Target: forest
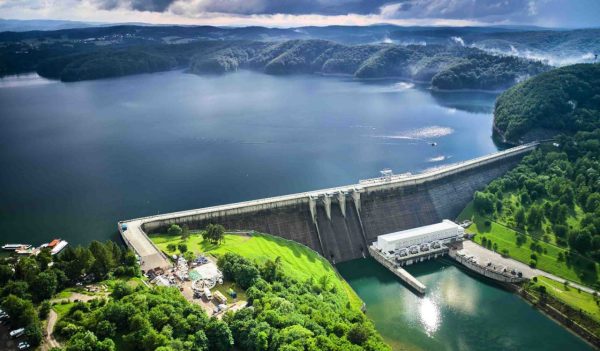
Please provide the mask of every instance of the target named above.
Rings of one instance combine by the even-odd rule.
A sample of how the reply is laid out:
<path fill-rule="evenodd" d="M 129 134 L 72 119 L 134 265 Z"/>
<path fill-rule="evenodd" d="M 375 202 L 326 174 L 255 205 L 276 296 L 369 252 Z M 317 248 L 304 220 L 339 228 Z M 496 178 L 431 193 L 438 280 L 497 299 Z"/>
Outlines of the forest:
<path fill-rule="evenodd" d="M 132 38 L 113 35 L 93 39 L 72 39 L 66 40 L 49 39 L 0 41 L 0 76 L 35 71 L 42 76 L 67 82 L 182 69 L 198 74 L 222 74 L 244 68 L 275 75 L 296 74 L 339 74 L 369 79 L 398 78 L 428 83 L 435 88 L 447 90 L 454 89 L 504 89 L 527 77 L 546 71 L 550 68 L 543 63 L 514 57 L 489 54 L 479 49 L 455 45 L 421 45 L 367 44 L 347 45 L 321 39 L 270 41 L 232 40 L 198 40 L 167 43 L 149 38 Z"/>
<path fill-rule="evenodd" d="M 67 351 L 158 350 L 162 351 L 185 350 L 389 350 L 364 313 L 350 302 L 344 290 L 339 288 L 328 274 L 302 281 L 292 278 L 285 272 L 280 258 L 270 259 L 258 264 L 236 254 L 228 253 L 219 256 L 218 265 L 226 279 L 245 289 L 249 306 L 235 313 L 229 312 L 221 319 L 209 318 L 199 305 L 188 302 L 176 288 L 147 287 L 143 284 L 130 285 L 126 280 L 140 275 L 135 255 L 130 251 L 123 250 L 113 242 L 103 243 L 93 242 L 87 247 L 68 248 L 54 259 L 45 251 L 34 257 L 23 257 L 16 261 L 5 261 L 0 264 L 1 306 L 11 317 L 11 328 L 26 327 L 26 339 L 34 346 L 42 341 L 42 321 L 46 319 L 51 307 L 61 311 L 53 333 Z M 64 289 L 74 289 L 81 281 L 110 283 L 110 296 L 97 296 L 87 302 L 79 301 L 64 305 L 54 302 Z"/>
<path fill-rule="evenodd" d="M 600 64 L 578 64 L 555 69 L 518 84 L 500 95 L 496 102 L 494 114 L 494 121 L 495 129 L 509 142 L 525 141 L 537 138 L 541 135 L 546 137 L 561 133 L 574 133 L 578 131 L 590 131 L 600 127 Z"/>
<path fill-rule="evenodd" d="M 67 247 L 59 256 L 52 256 L 48 249 L 42 249 L 38 255 L 22 257 L 15 259 L 11 257 L 2 259 L 0 265 L 0 306 L 10 317 L 12 329 L 25 328 L 25 336 L 29 343 L 34 347 L 40 344 L 43 338 L 42 329 L 42 321 L 46 319 L 52 307 L 50 301 L 57 293 L 65 289 L 75 287 L 85 281 L 92 282 L 105 280 L 111 278 L 126 278 L 140 276 L 140 271 L 135 254 L 129 250 L 124 250 L 112 240 L 105 243 L 94 241 L 87 247 Z"/>
<path fill-rule="evenodd" d="M 600 260 L 600 145 L 600 128 L 592 131 L 581 131 L 572 136 L 560 135 L 554 144 L 543 145 L 529 155 L 515 168 L 502 177 L 493 181 L 483 191 L 474 193 L 473 207 L 485 221 L 476 220 L 478 235 L 477 242 L 501 253 L 570 280 L 596 287 L 600 286 L 598 264 Z"/>

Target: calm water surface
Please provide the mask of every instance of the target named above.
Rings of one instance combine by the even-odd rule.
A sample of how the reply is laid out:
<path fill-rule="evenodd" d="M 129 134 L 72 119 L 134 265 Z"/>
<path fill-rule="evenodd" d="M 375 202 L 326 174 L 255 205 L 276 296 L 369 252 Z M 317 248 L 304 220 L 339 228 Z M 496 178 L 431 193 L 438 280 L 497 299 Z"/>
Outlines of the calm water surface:
<path fill-rule="evenodd" d="M 417 171 L 486 154 L 498 150 L 491 139 L 491 109 L 495 94 L 433 94 L 410 84 L 394 81 L 363 83 L 346 79 L 309 76 L 276 77 L 248 72 L 211 77 L 204 77 L 178 72 L 171 72 L 78 83 L 63 83 L 45 80 L 35 76 L 0 79 L 0 242 L 18 241 L 39 244 L 57 235 L 75 244 L 115 237 L 117 220 L 354 183 L 361 179 L 378 176 L 379 170 L 388 167 L 397 172 Z M 434 140 L 439 146 L 429 146 Z"/>
<path fill-rule="evenodd" d="M 367 314 L 374 322 L 377 329 L 395 350 L 485 351 L 526 350 L 531 351 L 540 350 L 593 350 L 586 343 L 532 307 L 515 295 L 468 275 L 454 265 L 438 261 L 421 263 L 407 269 L 428 287 L 424 298 L 419 298 L 409 290 L 391 273 L 375 261 L 370 259 L 346 262 L 338 265 L 338 269 L 367 305 Z"/>
<path fill-rule="evenodd" d="M 176 72 L 66 84 L 28 76 L 0 80 L 0 242 L 26 242 L 38 245 L 57 235 L 75 244 L 116 237 L 116 221 L 128 218 L 354 183 L 361 179 L 377 176 L 380 169 L 391 168 L 397 172 L 418 171 L 487 154 L 498 150 L 491 139 L 491 109 L 496 95 L 467 93 L 435 93 L 397 81 L 366 83 L 347 79 L 306 76 L 280 77 L 244 72 L 215 77 L 202 77 Z M 430 289 L 425 299 L 418 299 L 387 272 L 370 260 L 344 263 L 339 269 L 368 305 L 368 313 L 387 340 L 398 349 L 400 344 L 422 350 L 487 350 L 586 349 L 583 343 L 512 295 L 471 278 L 454 267 L 434 263 L 415 267 L 413 271 Z"/>

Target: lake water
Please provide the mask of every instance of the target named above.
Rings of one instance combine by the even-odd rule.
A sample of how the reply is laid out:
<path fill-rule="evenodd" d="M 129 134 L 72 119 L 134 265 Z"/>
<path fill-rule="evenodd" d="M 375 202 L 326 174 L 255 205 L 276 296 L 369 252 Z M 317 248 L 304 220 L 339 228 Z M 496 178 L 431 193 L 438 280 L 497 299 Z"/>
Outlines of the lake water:
<path fill-rule="evenodd" d="M 354 183 L 360 179 L 376 177 L 382 168 L 391 168 L 397 173 L 422 170 L 483 155 L 498 150 L 491 139 L 493 94 L 436 93 L 399 81 L 362 82 L 341 78 L 310 76 L 277 77 L 249 72 L 207 77 L 175 72 L 75 83 L 49 81 L 33 75 L 0 79 L 0 218 L 1 242 L 25 242 L 40 244 L 57 235 L 75 244 L 115 237 L 117 220 Z"/>
<path fill-rule="evenodd" d="M 361 179 L 379 176 L 380 169 L 391 168 L 397 173 L 422 170 L 487 154 L 498 150 L 491 138 L 491 111 L 496 95 L 481 93 L 436 93 L 398 81 L 361 82 L 340 78 L 308 76 L 277 77 L 247 72 L 205 78 L 180 72 L 165 73 L 67 84 L 29 76 L 0 79 L 0 241 L 39 244 L 58 236 L 76 245 L 116 237 L 117 220 L 354 183 Z M 585 344 L 512 295 L 469 277 L 454 267 L 434 263 L 416 266 L 412 270 L 429 288 L 426 299 L 418 299 L 389 273 L 372 261 L 356 261 L 340 265 L 340 270 L 368 305 L 368 313 L 388 342 L 400 350 L 400 345 L 429 350 L 502 350 L 545 349 L 572 350 L 585 349 Z"/>
<path fill-rule="evenodd" d="M 455 266 L 446 262 L 434 261 L 417 264 L 406 269 L 427 286 L 427 292 L 423 298 L 419 298 L 406 287 L 389 271 L 372 259 L 366 260 L 361 259 L 336 265 L 340 272 L 367 305 L 367 314 L 374 322 L 377 329 L 389 344 L 396 350 L 477 351 L 491 351 L 526 350 L 530 351 L 569 350 L 593 350 L 588 344 L 536 310 L 519 297 L 473 277 Z"/>

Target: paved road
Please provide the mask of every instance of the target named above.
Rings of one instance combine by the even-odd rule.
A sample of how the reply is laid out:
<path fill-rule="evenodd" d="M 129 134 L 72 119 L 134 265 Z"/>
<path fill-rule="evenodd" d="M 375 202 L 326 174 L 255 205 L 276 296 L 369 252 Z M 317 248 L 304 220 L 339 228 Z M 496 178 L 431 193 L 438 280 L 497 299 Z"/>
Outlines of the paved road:
<path fill-rule="evenodd" d="M 171 267 L 171 264 L 155 246 L 141 228 L 143 221 L 141 220 L 134 220 L 125 222 L 127 225 L 127 230 L 123 231 L 122 235 L 127 242 L 129 242 L 135 252 L 140 256 L 141 262 L 141 268 L 144 272 L 157 267 L 166 269 Z"/>
<path fill-rule="evenodd" d="M 561 283 L 563 283 L 567 280 L 541 270 L 529 267 L 528 265 L 510 258 L 506 258 L 497 253 L 487 249 L 469 240 L 465 240 L 463 243 L 463 249 L 467 254 L 472 255 L 478 258 L 478 262 L 484 264 L 488 261 L 494 262 L 495 265 L 503 265 L 517 270 L 522 272 L 524 277 L 528 278 L 532 278 L 535 276 L 543 276 Z M 585 286 L 569 281 L 569 285 L 589 293 L 593 293 L 595 290 Z"/>

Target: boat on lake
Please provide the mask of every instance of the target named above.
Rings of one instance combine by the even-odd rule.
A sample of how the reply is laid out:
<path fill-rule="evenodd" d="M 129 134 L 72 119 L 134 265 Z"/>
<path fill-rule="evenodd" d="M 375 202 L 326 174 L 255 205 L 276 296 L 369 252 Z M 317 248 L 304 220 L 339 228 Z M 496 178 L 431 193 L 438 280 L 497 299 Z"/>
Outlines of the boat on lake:
<path fill-rule="evenodd" d="M 31 248 L 32 246 L 33 245 L 25 244 L 6 244 L 2 246 L 3 251 L 4 250 L 10 251 L 21 250 L 26 250 Z"/>

